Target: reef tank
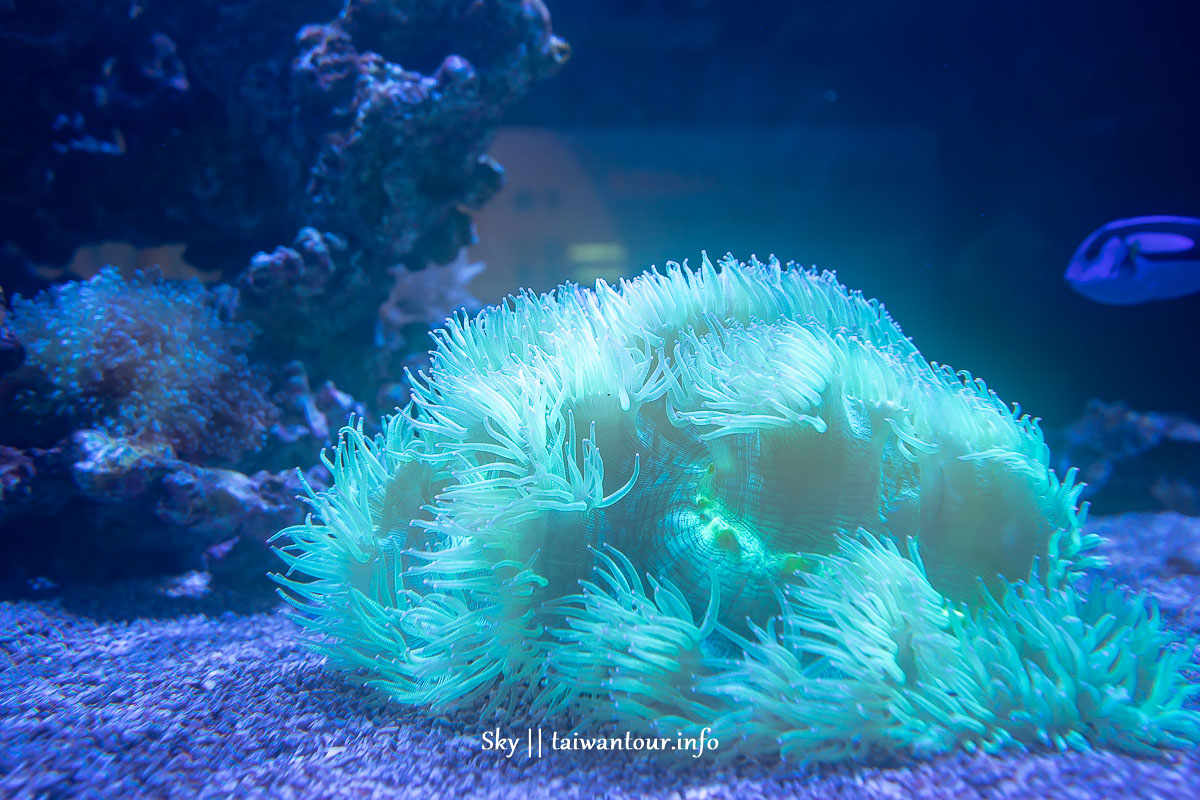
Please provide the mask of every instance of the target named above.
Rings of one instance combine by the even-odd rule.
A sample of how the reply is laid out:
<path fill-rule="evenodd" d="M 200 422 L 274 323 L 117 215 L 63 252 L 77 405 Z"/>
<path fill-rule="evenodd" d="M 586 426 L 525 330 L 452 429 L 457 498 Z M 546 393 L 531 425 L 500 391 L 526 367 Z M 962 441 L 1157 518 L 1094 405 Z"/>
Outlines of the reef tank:
<path fill-rule="evenodd" d="M 1200 796 L 1200 388 L 1193 344 L 1200 307 L 1200 59 L 1186 2 L 920 3 L 698 0 L 105 0 L 0 0 L 3 128 L 0 162 L 0 798 L 1180 798 Z"/>

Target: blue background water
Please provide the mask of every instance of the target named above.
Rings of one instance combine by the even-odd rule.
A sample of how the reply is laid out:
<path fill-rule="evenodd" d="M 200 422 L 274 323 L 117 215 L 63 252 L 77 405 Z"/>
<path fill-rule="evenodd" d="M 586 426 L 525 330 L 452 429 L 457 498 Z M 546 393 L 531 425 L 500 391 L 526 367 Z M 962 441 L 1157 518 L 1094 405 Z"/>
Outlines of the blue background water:
<path fill-rule="evenodd" d="M 505 119 L 508 124 L 550 130 L 578 160 L 589 185 L 545 195 L 554 182 L 524 171 L 546 148 L 517 146 L 506 160 L 512 186 L 481 213 L 480 231 L 486 250 L 490 219 L 506 204 L 521 207 L 530 224 L 521 279 L 546 289 L 564 276 L 548 267 L 557 261 L 569 273 L 566 229 L 578 194 L 595 191 L 612 221 L 593 227 L 612 232 L 626 251 L 628 270 L 709 252 L 768 255 L 836 269 L 845 283 L 882 299 L 928 357 L 981 375 L 1006 398 L 1058 425 L 1078 415 L 1088 396 L 1125 400 L 1137 408 L 1200 412 L 1192 346 L 1200 297 L 1120 309 L 1102 306 L 1074 294 L 1061 278 L 1073 250 L 1090 231 L 1111 219 L 1146 214 L 1200 214 L 1200 88 L 1193 5 L 1183 2 L 782 2 L 715 0 L 572 0 L 549 3 L 557 31 L 574 46 L 573 60 L 561 74 L 538 85 Z M 493 296 L 503 288 L 508 263 L 501 257 L 486 284 Z"/>

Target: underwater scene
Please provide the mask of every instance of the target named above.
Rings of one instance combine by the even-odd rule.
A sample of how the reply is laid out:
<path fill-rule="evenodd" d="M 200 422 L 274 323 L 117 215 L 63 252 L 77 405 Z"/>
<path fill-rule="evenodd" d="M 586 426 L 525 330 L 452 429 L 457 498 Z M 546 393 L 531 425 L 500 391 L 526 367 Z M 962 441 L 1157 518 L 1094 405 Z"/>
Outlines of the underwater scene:
<path fill-rule="evenodd" d="M 1188 798 L 1200 796 L 1200 200 L 1200 59 L 1192 2 L 769 0 L 0 0 L 0 526 L 0 798 L 887 798 Z"/>

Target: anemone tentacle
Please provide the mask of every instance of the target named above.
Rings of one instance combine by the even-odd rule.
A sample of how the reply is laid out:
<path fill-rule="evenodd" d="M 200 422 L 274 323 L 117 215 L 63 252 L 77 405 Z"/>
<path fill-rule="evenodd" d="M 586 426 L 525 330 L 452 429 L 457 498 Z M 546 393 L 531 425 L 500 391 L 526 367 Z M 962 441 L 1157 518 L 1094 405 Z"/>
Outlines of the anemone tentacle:
<path fill-rule="evenodd" d="M 326 461 L 335 484 L 308 497 L 313 516 L 277 535 L 288 574 L 277 577 L 316 649 L 400 701 L 437 712 L 484 702 L 488 711 L 568 719 L 576 731 L 611 726 L 660 734 L 709 725 L 732 752 L 778 751 L 797 760 L 828 760 L 897 751 L 925 754 L 949 749 L 1041 745 L 1068 749 L 1106 745 L 1135 750 L 1190 743 L 1200 731 L 1200 717 L 1182 704 L 1193 691 L 1183 678 L 1188 662 L 1143 598 L 1128 600 L 1112 587 L 1076 588 L 1087 568 L 1101 565 L 1094 536 L 1083 533 L 1076 471 L 1056 476 L 1038 422 L 1004 403 L 980 379 L 925 360 L 880 303 L 845 289 L 832 274 L 727 258 L 716 266 L 705 257 L 696 271 L 677 264 L 589 291 L 570 284 L 544 296 L 523 293 L 472 317 L 456 316 L 437 334 L 430 369 L 413 378 L 413 400 L 370 439 L 353 420 Z"/>

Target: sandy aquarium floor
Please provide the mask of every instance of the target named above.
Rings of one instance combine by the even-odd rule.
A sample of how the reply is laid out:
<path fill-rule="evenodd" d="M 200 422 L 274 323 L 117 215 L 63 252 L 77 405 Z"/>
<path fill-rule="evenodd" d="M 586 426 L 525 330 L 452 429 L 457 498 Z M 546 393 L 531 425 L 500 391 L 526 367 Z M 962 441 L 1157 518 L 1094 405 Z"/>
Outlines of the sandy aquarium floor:
<path fill-rule="evenodd" d="M 484 748 L 482 737 L 449 720 L 431 720 L 404 710 L 346 682 L 296 645 L 294 624 L 271 609 L 254 613 L 231 609 L 218 597 L 187 600 L 164 597 L 145 584 L 63 591 L 49 598 L 0 602 L 0 798 L 276 797 L 287 798 L 720 798 L 1189 798 L 1200 792 L 1200 754 L 1193 750 L 1146 759 L 1108 752 L 990 756 L 959 753 L 929 761 L 878 767 L 840 767 L 804 772 L 775 760 L 720 761 L 705 755 L 662 762 L 631 753 L 546 752 L 541 759 L 527 757 L 523 745 L 512 758 Z M 1200 633 L 1200 521 L 1167 514 L 1114 517 L 1097 521 L 1092 528 L 1107 536 L 1113 577 L 1158 595 L 1166 618 L 1184 634 Z"/>

